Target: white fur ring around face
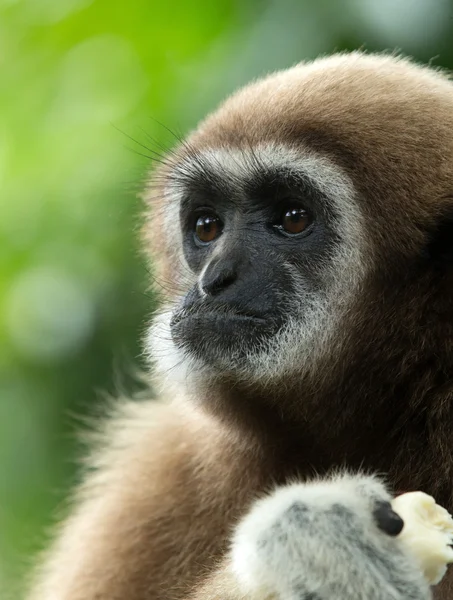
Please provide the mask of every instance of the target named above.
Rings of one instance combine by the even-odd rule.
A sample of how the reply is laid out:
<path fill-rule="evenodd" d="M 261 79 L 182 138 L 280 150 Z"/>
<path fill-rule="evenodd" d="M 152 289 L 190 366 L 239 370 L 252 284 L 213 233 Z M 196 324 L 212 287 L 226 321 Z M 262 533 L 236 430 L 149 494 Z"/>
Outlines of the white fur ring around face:
<path fill-rule="evenodd" d="M 432 585 L 438 584 L 445 574 L 448 564 L 453 563 L 453 520 L 450 514 L 435 502 L 434 498 L 422 492 L 411 492 L 396 497 L 392 502 L 392 508 L 404 520 L 404 527 L 398 538 L 404 545 L 408 552 L 412 554 L 417 561 L 427 581 Z"/>

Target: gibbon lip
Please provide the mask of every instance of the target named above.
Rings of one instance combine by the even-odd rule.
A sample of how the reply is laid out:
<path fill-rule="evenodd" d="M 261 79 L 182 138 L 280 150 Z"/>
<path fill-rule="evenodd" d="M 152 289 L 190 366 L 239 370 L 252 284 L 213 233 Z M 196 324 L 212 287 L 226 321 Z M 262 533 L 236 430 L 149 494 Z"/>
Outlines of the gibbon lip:
<path fill-rule="evenodd" d="M 218 319 L 224 321 L 230 320 L 231 321 L 239 321 L 264 325 L 269 323 L 269 320 L 260 316 L 236 312 L 231 312 L 211 310 L 192 312 L 184 314 L 175 315 L 172 320 L 172 326 L 176 325 L 184 321 L 193 319 L 208 320 L 216 320 Z"/>
<path fill-rule="evenodd" d="M 215 320 L 220 319 L 224 321 L 241 321 L 260 325 L 269 324 L 271 320 L 263 315 L 238 309 L 230 306 L 221 305 L 217 307 L 208 307 L 206 306 L 197 310 L 189 310 L 176 313 L 171 320 L 171 325 L 176 325 L 183 321 L 190 319 L 208 320 L 209 319 Z"/>
<path fill-rule="evenodd" d="M 264 324 L 268 323 L 268 319 L 254 315 L 247 314 L 235 312 L 229 313 L 225 313 L 214 311 L 207 311 L 203 314 L 208 318 L 210 317 L 226 319 L 231 319 L 235 320 L 252 322 Z"/>
<path fill-rule="evenodd" d="M 273 320 L 255 316 L 246 315 L 238 313 L 226 313 L 212 310 L 192 312 L 182 315 L 171 322 L 171 334 L 175 342 L 185 345 L 194 345 L 200 352 L 200 343 L 204 344 L 206 352 L 211 352 L 214 346 L 218 352 L 222 348 L 228 353 L 240 339 L 242 344 L 247 340 L 251 343 L 259 339 L 264 339 L 276 333 L 278 326 Z"/>

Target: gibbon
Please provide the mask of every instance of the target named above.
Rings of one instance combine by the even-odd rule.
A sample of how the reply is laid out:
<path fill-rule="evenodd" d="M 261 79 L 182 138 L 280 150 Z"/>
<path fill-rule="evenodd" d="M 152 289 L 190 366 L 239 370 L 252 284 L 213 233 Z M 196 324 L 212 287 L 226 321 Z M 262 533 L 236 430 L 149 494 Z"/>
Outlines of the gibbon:
<path fill-rule="evenodd" d="M 399 57 L 355 52 L 322 58 L 268 76 L 234 93 L 169 154 L 151 177 L 144 194 L 148 209 L 143 238 L 158 280 L 172 284 L 144 340 L 159 398 L 118 403 L 112 415 L 100 427 L 99 442 L 92 448 L 83 482 L 76 491 L 69 516 L 60 524 L 53 543 L 38 572 L 29 597 L 33 600 L 240 600 L 275 598 L 281 600 L 430 599 L 431 592 L 411 561 L 400 549 L 389 500 L 397 493 L 420 489 L 453 511 L 453 85 L 446 74 Z M 447 576 L 434 592 L 437 599 L 453 599 L 453 580 Z"/>

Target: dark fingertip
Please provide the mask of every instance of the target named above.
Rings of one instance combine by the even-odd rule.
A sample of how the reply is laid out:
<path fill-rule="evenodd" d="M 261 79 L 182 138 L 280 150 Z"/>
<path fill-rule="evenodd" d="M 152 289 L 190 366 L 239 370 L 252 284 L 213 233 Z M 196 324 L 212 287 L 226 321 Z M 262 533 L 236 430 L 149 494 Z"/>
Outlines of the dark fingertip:
<path fill-rule="evenodd" d="M 402 530 L 404 526 L 404 522 L 400 516 L 395 512 L 394 512 L 390 503 L 385 501 L 377 501 L 375 510 L 373 512 L 374 519 L 381 530 L 391 536 L 397 536 Z"/>

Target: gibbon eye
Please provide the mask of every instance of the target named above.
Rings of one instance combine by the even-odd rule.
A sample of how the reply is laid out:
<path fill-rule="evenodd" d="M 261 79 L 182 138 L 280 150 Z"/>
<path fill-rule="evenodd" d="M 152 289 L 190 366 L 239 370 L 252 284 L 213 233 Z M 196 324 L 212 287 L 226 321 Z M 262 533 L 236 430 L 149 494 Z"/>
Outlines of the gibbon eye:
<path fill-rule="evenodd" d="M 294 207 L 286 210 L 283 214 L 281 220 L 281 227 L 286 233 L 291 234 L 298 234 L 303 232 L 310 224 L 310 217 L 306 210 L 302 208 L 298 207 Z"/>
<path fill-rule="evenodd" d="M 222 230 L 222 225 L 221 221 L 217 216 L 213 215 L 201 215 L 197 220 L 195 226 L 195 231 L 194 233 L 196 240 L 205 244 L 210 243 L 219 236 Z"/>

